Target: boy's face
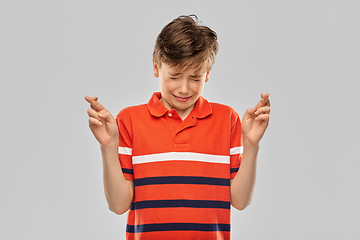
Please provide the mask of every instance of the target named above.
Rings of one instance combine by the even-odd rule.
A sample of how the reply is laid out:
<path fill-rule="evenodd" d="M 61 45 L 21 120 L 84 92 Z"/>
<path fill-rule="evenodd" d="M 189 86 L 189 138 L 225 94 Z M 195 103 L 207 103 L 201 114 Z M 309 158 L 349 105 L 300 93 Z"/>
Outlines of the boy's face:
<path fill-rule="evenodd" d="M 160 84 L 160 88 L 162 97 L 161 101 L 169 110 L 174 109 L 177 111 L 181 118 L 185 118 L 191 111 L 194 107 L 197 100 L 200 96 L 203 90 L 205 82 L 209 81 L 209 75 L 210 71 L 206 71 L 204 70 L 197 72 L 195 68 L 191 68 L 191 67 L 184 71 L 177 69 L 163 62 L 160 68 L 153 58 L 153 66 L 154 76 L 159 78 Z"/>

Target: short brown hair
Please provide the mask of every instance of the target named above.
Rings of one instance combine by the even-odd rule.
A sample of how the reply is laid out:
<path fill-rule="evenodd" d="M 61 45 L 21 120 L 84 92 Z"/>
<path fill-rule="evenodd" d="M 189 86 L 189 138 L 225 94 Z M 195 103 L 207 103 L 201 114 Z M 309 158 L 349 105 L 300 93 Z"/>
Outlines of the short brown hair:
<path fill-rule="evenodd" d="M 179 69 L 186 69 L 190 67 L 195 67 L 198 71 L 204 68 L 208 71 L 210 71 L 215 60 L 215 57 L 218 51 L 217 34 L 208 27 L 199 25 L 197 15 L 192 15 L 186 16 L 182 15 L 165 26 L 157 37 L 154 49 L 153 57 L 160 68 L 162 62 L 166 63 Z"/>

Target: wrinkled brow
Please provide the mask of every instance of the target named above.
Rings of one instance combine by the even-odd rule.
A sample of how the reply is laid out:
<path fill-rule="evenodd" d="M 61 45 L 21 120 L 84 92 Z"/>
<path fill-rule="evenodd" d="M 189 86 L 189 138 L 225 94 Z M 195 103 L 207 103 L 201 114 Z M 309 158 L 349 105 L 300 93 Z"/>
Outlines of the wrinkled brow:
<path fill-rule="evenodd" d="M 189 76 L 193 78 L 198 78 L 202 77 L 203 74 L 198 73 L 194 73 L 196 74 Z M 173 76 L 177 76 L 182 74 L 179 72 L 169 72 L 169 75 Z"/>
<path fill-rule="evenodd" d="M 168 73 L 172 76 L 176 76 L 180 75 L 180 72 L 170 72 Z"/>

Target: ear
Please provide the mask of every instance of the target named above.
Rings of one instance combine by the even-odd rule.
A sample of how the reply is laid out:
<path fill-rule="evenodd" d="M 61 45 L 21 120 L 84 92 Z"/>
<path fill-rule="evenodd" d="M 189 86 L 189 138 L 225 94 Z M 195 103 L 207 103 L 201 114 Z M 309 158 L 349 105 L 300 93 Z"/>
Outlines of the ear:
<path fill-rule="evenodd" d="M 205 82 L 208 82 L 209 80 L 210 71 L 209 70 L 206 74 Z"/>
<path fill-rule="evenodd" d="M 152 62 L 153 60 L 153 72 L 154 76 L 158 78 L 159 76 L 159 67 L 154 58 L 153 58 Z"/>

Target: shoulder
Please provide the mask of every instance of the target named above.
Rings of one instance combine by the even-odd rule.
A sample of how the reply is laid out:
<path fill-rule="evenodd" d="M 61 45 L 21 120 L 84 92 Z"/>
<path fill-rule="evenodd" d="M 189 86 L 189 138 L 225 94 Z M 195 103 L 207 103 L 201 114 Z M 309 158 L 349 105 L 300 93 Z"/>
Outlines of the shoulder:
<path fill-rule="evenodd" d="M 118 113 L 116 118 L 119 120 L 130 120 L 133 116 L 140 117 L 144 115 L 144 114 L 148 114 L 148 109 L 145 103 L 140 105 L 130 106 L 123 109 Z"/>
<path fill-rule="evenodd" d="M 214 115 L 221 115 L 225 114 L 231 116 L 238 116 L 238 113 L 231 107 L 230 106 L 218 103 L 210 102 L 211 108 L 212 106 L 212 111 Z"/>
<path fill-rule="evenodd" d="M 210 103 L 210 104 L 212 108 L 212 116 L 215 121 L 222 122 L 224 121 L 227 122 L 233 127 L 236 125 L 241 124 L 241 119 L 237 112 L 231 107 L 230 106 L 218 103 Z"/>

